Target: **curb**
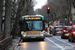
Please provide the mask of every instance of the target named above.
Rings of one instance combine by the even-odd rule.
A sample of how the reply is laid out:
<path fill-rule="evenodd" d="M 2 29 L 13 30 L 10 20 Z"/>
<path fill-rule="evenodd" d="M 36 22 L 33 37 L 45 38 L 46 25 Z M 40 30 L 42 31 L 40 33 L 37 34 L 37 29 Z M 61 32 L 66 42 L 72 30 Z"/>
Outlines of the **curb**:
<path fill-rule="evenodd" d="M 16 42 L 12 42 L 12 44 L 8 50 L 14 50 L 14 49 L 18 44 L 20 40 L 20 37 L 16 37 L 18 38 L 11 40 Z"/>
<path fill-rule="evenodd" d="M 21 42 L 20 36 L 19 39 L 18 43 L 14 48 L 13 50 L 14 50 L 18 47 L 20 40 Z"/>

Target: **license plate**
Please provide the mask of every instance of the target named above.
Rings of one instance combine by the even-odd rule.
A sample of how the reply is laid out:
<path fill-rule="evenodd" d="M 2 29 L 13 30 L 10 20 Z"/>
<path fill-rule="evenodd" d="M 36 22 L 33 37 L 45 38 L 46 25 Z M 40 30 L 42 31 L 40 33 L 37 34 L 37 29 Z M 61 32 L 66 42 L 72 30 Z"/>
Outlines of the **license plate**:
<path fill-rule="evenodd" d="M 37 38 L 35 37 L 30 37 L 33 38 Z"/>

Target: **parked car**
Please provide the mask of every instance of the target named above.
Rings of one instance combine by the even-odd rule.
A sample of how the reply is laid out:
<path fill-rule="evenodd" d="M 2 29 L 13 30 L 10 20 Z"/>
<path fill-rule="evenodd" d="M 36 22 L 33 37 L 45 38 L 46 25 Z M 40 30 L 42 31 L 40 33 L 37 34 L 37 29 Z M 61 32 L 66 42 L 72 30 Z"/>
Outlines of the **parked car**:
<path fill-rule="evenodd" d="M 62 31 L 61 38 L 63 39 L 64 38 L 68 38 L 68 36 L 70 32 L 70 31 L 72 28 L 72 26 L 64 26 Z"/>
<path fill-rule="evenodd" d="M 75 40 L 75 27 L 73 27 L 70 31 L 68 38 L 69 43 L 70 42 L 74 42 Z"/>
<path fill-rule="evenodd" d="M 62 32 L 63 27 L 55 26 L 53 30 L 53 35 L 59 34 L 63 33 Z"/>

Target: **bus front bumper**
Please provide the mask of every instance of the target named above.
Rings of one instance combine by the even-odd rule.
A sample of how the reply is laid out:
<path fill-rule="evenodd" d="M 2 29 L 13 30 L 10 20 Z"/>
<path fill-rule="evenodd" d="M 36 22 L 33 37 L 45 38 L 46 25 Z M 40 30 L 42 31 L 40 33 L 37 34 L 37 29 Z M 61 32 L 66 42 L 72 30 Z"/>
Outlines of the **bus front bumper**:
<path fill-rule="evenodd" d="M 44 34 L 43 36 L 32 36 L 28 35 L 30 36 L 27 35 L 26 36 L 22 36 L 22 39 L 36 39 L 34 38 L 43 39 L 45 38 Z"/>

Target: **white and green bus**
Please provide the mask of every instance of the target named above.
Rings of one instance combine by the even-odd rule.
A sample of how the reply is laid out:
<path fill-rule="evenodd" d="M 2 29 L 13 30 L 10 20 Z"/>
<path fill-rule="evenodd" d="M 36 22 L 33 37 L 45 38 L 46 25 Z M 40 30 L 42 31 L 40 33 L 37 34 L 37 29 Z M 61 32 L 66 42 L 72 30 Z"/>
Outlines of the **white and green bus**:
<path fill-rule="evenodd" d="M 22 16 L 19 23 L 20 23 L 21 35 L 21 39 L 26 40 L 26 39 L 30 39 L 34 38 L 35 39 L 39 39 L 44 40 L 45 38 L 45 34 L 44 36 L 45 32 L 44 27 L 45 29 L 44 20 L 44 16 L 40 15 L 25 15 L 27 16 Z"/>

